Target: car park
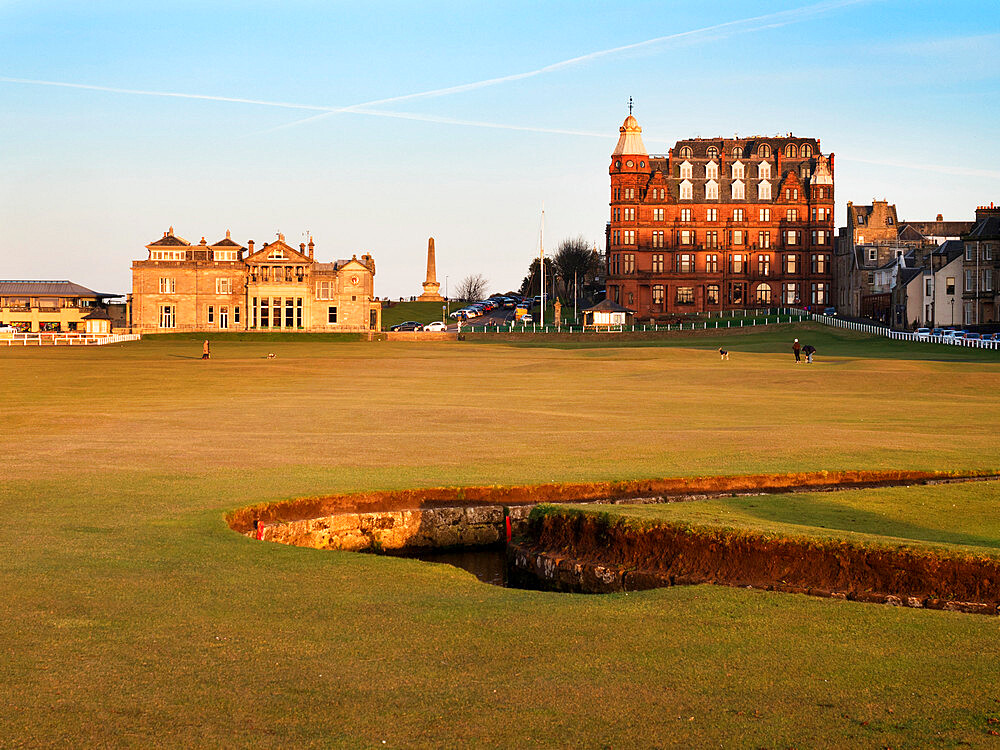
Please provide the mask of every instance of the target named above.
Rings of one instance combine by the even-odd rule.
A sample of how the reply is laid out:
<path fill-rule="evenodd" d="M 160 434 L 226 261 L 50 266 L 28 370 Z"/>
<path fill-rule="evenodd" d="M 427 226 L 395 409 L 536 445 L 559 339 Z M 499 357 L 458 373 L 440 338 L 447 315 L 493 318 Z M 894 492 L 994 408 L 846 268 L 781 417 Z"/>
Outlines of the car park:
<path fill-rule="evenodd" d="M 932 337 L 933 336 L 942 336 L 944 332 L 944 329 L 940 328 L 933 328 L 931 332 Z"/>
<path fill-rule="evenodd" d="M 931 334 L 930 328 L 919 328 L 914 332 L 917 337 L 924 338 L 928 338 Z"/>
<path fill-rule="evenodd" d="M 415 321 L 405 321 L 405 322 L 394 325 L 390 327 L 390 331 L 396 332 L 397 331 L 418 331 L 422 329 L 422 324 Z"/>
<path fill-rule="evenodd" d="M 447 327 L 445 323 L 441 321 L 433 321 L 423 326 L 423 331 L 446 331 Z"/>

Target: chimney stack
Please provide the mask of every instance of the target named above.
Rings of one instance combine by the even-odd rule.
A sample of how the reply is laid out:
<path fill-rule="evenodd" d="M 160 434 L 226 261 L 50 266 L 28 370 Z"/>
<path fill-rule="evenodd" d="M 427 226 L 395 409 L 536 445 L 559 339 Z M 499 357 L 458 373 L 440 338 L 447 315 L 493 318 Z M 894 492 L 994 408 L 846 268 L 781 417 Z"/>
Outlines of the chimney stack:
<path fill-rule="evenodd" d="M 305 243 L 301 242 L 300 243 L 299 247 L 301 253 L 305 254 L 306 247 Z"/>
<path fill-rule="evenodd" d="M 311 261 L 314 257 L 314 244 L 312 236 L 310 234 L 308 245 L 308 256 Z"/>
<path fill-rule="evenodd" d="M 252 240 L 248 240 L 248 255 L 252 255 L 254 252 L 254 240 L 250 239 Z"/>

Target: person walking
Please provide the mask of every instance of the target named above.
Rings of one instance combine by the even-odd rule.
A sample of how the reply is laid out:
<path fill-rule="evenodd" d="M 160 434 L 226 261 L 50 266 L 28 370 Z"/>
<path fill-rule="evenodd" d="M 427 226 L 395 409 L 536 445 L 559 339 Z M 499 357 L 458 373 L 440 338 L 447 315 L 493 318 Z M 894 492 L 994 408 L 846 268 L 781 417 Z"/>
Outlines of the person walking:
<path fill-rule="evenodd" d="M 806 357 L 806 362 L 811 364 L 813 360 L 813 356 L 816 350 L 812 345 L 806 344 L 802 349 L 802 353 L 804 353 Z"/>
<path fill-rule="evenodd" d="M 208 340 L 204 340 L 203 349 L 202 359 L 210 359 L 210 344 Z"/>
<path fill-rule="evenodd" d="M 798 339 L 796 337 L 794 340 L 792 349 L 793 351 L 795 363 L 801 363 L 801 358 L 800 354 L 801 350 L 801 346 Z"/>

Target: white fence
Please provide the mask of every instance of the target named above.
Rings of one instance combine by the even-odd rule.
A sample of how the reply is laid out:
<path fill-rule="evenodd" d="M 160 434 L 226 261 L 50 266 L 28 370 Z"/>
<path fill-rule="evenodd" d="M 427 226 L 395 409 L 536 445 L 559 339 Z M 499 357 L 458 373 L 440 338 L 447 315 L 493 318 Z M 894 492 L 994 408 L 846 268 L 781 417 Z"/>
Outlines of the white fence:
<path fill-rule="evenodd" d="M 918 335 L 914 333 L 897 331 L 882 326 L 845 320 L 835 317 L 818 314 L 813 314 L 811 319 L 822 324 L 871 334 L 884 336 L 890 339 L 931 343 L 995 350 L 1000 349 L 1000 341 L 961 338 L 948 336 Z"/>
<path fill-rule="evenodd" d="M 42 332 L 40 333 L 16 333 L 10 334 L 10 338 L 3 338 L 3 334 L 0 334 L 0 343 L 8 346 L 51 345 L 67 345 L 72 346 L 103 345 L 141 340 L 141 334 L 102 334 Z"/>

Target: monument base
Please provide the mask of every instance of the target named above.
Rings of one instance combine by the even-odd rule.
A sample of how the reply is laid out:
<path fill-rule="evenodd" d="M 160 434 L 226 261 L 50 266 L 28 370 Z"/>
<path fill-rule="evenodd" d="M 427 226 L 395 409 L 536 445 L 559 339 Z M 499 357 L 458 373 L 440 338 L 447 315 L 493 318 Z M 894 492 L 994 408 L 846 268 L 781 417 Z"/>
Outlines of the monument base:
<path fill-rule="evenodd" d="M 417 299 L 417 301 L 424 302 L 445 302 L 445 299 L 439 294 L 440 284 L 436 282 L 426 282 L 422 284 L 424 291 Z"/>

